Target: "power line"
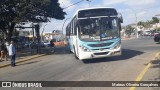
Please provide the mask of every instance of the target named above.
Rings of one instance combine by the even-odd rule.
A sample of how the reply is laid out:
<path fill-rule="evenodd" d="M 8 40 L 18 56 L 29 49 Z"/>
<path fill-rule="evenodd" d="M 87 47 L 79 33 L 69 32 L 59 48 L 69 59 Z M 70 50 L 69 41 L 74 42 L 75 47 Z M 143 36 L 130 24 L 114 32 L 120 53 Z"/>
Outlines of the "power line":
<path fill-rule="evenodd" d="M 85 0 L 80 0 L 82 1 L 79 1 L 66 7 L 62 9 L 66 9 L 79 3 Z"/>
<path fill-rule="evenodd" d="M 80 3 L 84 1 L 92 2 L 90 1 L 92 0 L 81 0 L 77 2 L 68 6 L 62 9 L 66 9 L 70 7 Z"/>

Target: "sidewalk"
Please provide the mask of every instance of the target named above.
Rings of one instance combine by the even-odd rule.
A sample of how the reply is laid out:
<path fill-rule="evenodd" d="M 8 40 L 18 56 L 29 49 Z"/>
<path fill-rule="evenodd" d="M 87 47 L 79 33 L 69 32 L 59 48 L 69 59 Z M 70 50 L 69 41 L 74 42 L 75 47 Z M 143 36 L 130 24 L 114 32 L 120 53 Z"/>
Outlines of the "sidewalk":
<path fill-rule="evenodd" d="M 160 52 L 159 55 L 157 53 L 157 57 L 156 55 L 155 60 L 153 60 L 149 63 L 151 63 L 151 65 L 148 69 L 144 76 L 143 77 L 141 81 L 155 81 L 159 82 L 160 80 Z M 159 85 L 158 87 L 142 87 L 144 88 L 140 87 L 138 87 L 134 90 L 160 90 L 160 89 Z M 146 65 L 147 67 L 147 64 Z"/>
<path fill-rule="evenodd" d="M 54 48 L 47 47 L 43 47 L 45 48 L 41 48 L 40 53 L 41 54 L 37 54 L 36 52 L 36 48 L 32 54 L 31 53 L 29 49 L 30 48 L 27 48 L 20 50 L 17 51 L 16 60 L 16 64 L 19 63 L 31 60 L 32 59 L 47 55 L 52 53 L 53 49 Z M 8 61 L 4 61 L 4 57 L 2 62 L 0 62 L 0 68 L 1 68 L 5 67 L 10 66 L 10 60 L 8 57 Z"/>

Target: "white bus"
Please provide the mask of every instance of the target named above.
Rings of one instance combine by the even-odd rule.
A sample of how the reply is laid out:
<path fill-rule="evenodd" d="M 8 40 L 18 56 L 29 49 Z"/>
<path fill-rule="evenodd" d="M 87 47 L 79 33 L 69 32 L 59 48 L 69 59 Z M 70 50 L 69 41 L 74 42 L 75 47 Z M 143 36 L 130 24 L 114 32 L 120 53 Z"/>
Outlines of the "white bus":
<path fill-rule="evenodd" d="M 112 8 L 105 8 L 101 7 L 99 8 L 93 8 L 81 9 L 77 11 L 68 25 L 67 24 L 66 31 L 66 35 L 68 43 L 71 52 L 72 51 L 74 54 L 76 59 L 81 59 L 79 60 L 94 58 L 107 57 L 112 56 L 116 56 L 121 55 L 121 39 L 120 34 L 121 28 L 121 24 L 123 21 L 122 17 L 121 15 L 117 13 L 116 9 Z"/>

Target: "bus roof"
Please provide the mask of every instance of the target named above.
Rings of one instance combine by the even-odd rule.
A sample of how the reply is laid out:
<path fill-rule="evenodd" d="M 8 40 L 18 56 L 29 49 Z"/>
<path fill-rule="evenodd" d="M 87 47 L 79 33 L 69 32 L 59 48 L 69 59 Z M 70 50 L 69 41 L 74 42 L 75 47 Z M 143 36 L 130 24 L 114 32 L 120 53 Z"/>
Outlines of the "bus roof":
<path fill-rule="evenodd" d="M 71 18 L 71 22 L 73 18 L 77 15 L 79 11 L 86 10 L 99 9 L 115 9 L 113 10 L 117 11 L 115 8 L 111 7 L 91 7 L 93 8 L 88 8 L 78 9 Z M 118 15 L 118 12 L 117 13 Z M 67 24 L 67 26 L 68 26 L 68 25 Z"/>
<path fill-rule="evenodd" d="M 77 11 L 83 10 L 87 10 L 96 9 L 116 9 L 112 7 L 91 7 L 93 8 L 88 8 L 78 9 Z"/>
<path fill-rule="evenodd" d="M 88 8 L 78 9 L 73 16 L 74 17 L 79 11 L 86 10 L 99 9 L 113 9 L 117 10 L 115 8 L 111 7 L 91 7 L 93 8 Z"/>

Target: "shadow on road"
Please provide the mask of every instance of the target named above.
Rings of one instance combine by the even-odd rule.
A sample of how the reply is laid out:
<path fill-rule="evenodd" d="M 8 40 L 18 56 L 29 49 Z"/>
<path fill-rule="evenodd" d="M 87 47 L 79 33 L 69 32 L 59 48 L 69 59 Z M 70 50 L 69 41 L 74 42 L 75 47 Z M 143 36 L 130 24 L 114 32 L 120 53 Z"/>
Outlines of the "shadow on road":
<path fill-rule="evenodd" d="M 121 56 L 109 57 L 103 58 L 91 59 L 93 60 L 89 59 L 84 60 L 82 61 L 86 64 L 93 63 L 108 62 L 113 61 L 126 60 L 134 57 L 140 55 L 144 53 L 144 52 L 134 50 L 126 49 L 122 49 L 122 55 Z"/>
<path fill-rule="evenodd" d="M 151 69 L 152 68 L 160 68 L 160 59 L 156 60 L 151 61 L 152 65 Z"/>
<path fill-rule="evenodd" d="M 48 52 L 48 55 L 53 55 L 51 54 L 56 55 L 69 54 L 71 53 L 69 49 L 68 50 L 67 46 L 63 46 L 65 47 L 57 47 L 49 49 L 47 49 L 51 52 Z"/>
<path fill-rule="evenodd" d="M 157 70 L 158 70 L 157 73 L 158 71 L 158 76 L 155 77 L 154 80 L 159 81 L 160 79 L 160 57 L 159 59 L 151 61 L 152 66 L 150 68 Z"/>

